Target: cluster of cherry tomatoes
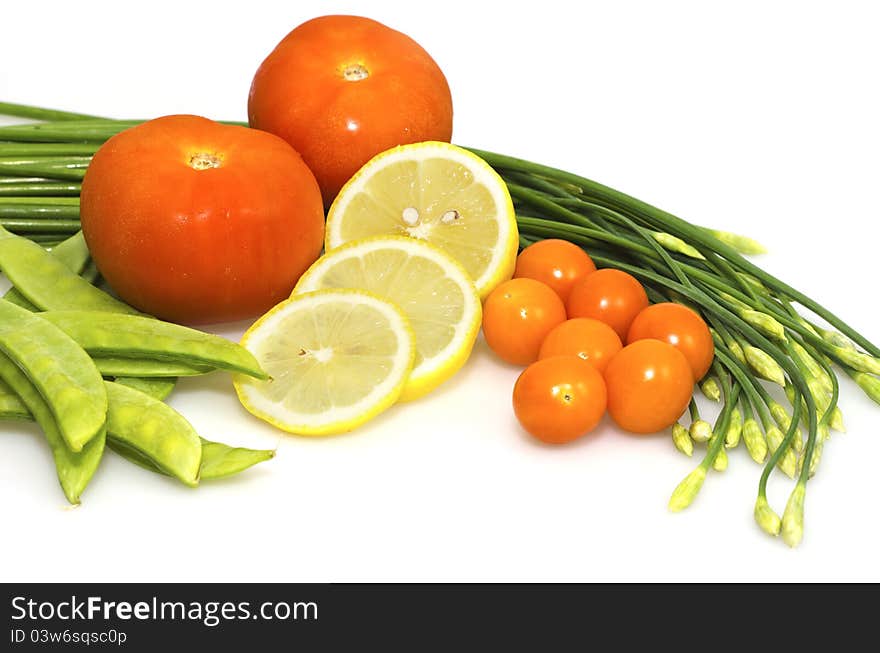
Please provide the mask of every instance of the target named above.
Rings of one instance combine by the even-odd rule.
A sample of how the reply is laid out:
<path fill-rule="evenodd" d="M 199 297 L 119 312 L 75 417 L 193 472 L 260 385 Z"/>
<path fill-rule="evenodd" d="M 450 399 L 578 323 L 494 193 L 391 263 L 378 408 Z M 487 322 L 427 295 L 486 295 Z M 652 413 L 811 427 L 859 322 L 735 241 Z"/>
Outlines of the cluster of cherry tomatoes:
<path fill-rule="evenodd" d="M 518 420 L 530 434 L 548 443 L 565 443 L 587 434 L 596 427 L 607 411 L 620 428 L 638 434 L 656 433 L 672 425 L 686 411 L 695 382 L 707 373 L 715 353 L 709 328 L 697 313 L 677 303 L 650 304 L 644 288 L 635 277 L 616 269 L 598 269 L 584 250 L 566 240 L 548 239 L 525 248 L 518 257 L 514 278 L 496 288 L 484 302 L 483 331 L 489 347 L 506 362 L 527 367 L 518 378 L 513 391 L 513 407 Z"/>

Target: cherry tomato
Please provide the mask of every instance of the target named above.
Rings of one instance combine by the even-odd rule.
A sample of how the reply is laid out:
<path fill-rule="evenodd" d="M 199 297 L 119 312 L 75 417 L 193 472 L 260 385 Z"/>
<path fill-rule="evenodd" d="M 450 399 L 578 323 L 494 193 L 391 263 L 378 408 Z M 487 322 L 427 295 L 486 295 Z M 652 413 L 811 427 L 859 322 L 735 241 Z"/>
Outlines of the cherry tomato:
<path fill-rule="evenodd" d="M 708 327 L 700 315 L 685 306 L 674 303 L 659 303 L 650 306 L 641 311 L 630 326 L 627 338 L 628 343 L 649 338 L 664 341 L 677 348 L 687 359 L 691 367 L 695 380 L 701 379 L 710 368 L 714 355 L 714 343 Z"/>
<path fill-rule="evenodd" d="M 547 333 L 566 318 L 564 305 L 556 293 L 543 283 L 527 278 L 509 280 L 496 287 L 486 299 L 483 309 L 483 331 L 488 345 L 502 359 L 512 364 L 527 365 L 537 360 L 539 349 Z"/>
<path fill-rule="evenodd" d="M 613 329 L 602 322 L 589 318 L 574 318 L 561 323 L 550 331 L 545 338 L 539 351 L 539 359 L 562 355 L 577 356 L 592 364 L 599 372 L 603 372 L 609 360 L 622 349 L 622 342 Z"/>
<path fill-rule="evenodd" d="M 108 140 L 94 156 L 83 181 L 81 196 L 81 224 L 87 244 L 100 272 L 121 298 L 142 311 L 176 322 L 203 323 L 237 320 L 259 315 L 287 297 L 301 274 L 319 256 L 323 241 L 323 206 L 315 178 L 297 153 L 280 137 L 245 127 L 224 125 L 196 116 L 177 115 L 155 119 L 124 131 Z"/>
<path fill-rule="evenodd" d="M 250 125 L 281 136 L 301 154 L 318 179 L 326 207 L 330 204 L 342 186 L 374 155 L 398 145 L 430 140 L 450 142 L 452 132 L 452 100 L 447 80 L 438 65 L 422 47 L 409 37 L 378 22 L 363 17 L 332 15 L 307 21 L 290 32 L 269 55 L 257 70 L 250 91 L 248 109 Z"/>
<path fill-rule="evenodd" d="M 530 365 L 519 377 L 513 389 L 513 406 L 517 418 L 525 430 L 535 437 L 545 442 L 559 444 L 569 442 L 593 430 L 605 414 L 607 399 L 605 384 L 600 373 L 592 365 L 575 356 L 558 356 L 540 360 Z"/>
<path fill-rule="evenodd" d="M 611 359 L 604 373 L 608 395 L 608 410 L 615 422 L 623 429 L 634 433 L 645 434 L 658 432 L 670 426 L 683 414 L 689 403 L 693 389 L 693 374 L 685 356 L 673 346 L 659 340 L 648 339 L 637 341 L 625 347 Z"/>
<path fill-rule="evenodd" d="M 589 275 L 574 285 L 567 303 L 568 318 L 585 317 L 597 319 L 609 325 L 623 341 L 626 337 L 630 325 L 639 312 L 649 305 L 645 290 L 636 278 L 624 272 L 613 269 L 602 269 Z"/>
<path fill-rule="evenodd" d="M 518 255 L 514 276 L 535 279 L 549 286 L 566 302 L 574 284 L 588 275 L 596 271 L 596 266 L 585 251 L 573 243 L 559 239 L 547 239 L 528 246 Z"/>

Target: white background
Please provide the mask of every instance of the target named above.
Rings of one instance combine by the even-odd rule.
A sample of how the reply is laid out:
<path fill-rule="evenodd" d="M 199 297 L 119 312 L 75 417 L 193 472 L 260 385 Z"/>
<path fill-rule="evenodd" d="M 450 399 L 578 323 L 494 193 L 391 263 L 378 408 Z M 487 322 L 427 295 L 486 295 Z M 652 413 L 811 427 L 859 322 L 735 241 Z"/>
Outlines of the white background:
<path fill-rule="evenodd" d="M 4 8 L 0 60 L 0 98 L 116 117 L 150 117 L 182 111 L 227 119 L 245 119 L 248 87 L 254 71 L 278 40 L 301 21 L 327 12 L 368 15 L 411 35 L 432 54 L 448 76 L 455 100 L 455 141 L 546 162 L 605 182 L 696 222 L 755 235 L 772 250 L 759 263 L 817 298 L 877 342 L 878 155 L 880 151 L 877 18 L 870 2 L 545 2 L 408 2 L 12 3 Z M 742 449 L 732 452 L 729 471 L 711 475 L 696 503 L 682 515 L 666 512 L 672 487 L 697 463 L 675 452 L 666 436 L 638 439 L 605 427 L 568 447 L 539 446 L 518 428 L 509 404 L 517 369 L 498 363 L 480 340 L 468 365 L 454 380 L 418 403 L 399 406 L 349 436 L 312 440 L 282 435 L 241 410 L 226 375 L 182 381 L 171 401 L 206 437 L 256 447 L 278 447 L 278 458 L 234 479 L 191 490 L 108 455 L 78 509 L 66 510 L 47 448 L 34 427 L 0 424 L 0 580 L 217 581 L 637 581 L 880 580 L 877 466 L 880 461 L 880 410 L 846 380 L 842 404 L 849 430 L 827 444 L 820 473 L 808 486 L 805 541 L 795 552 L 760 532 L 751 517 L 759 470 Z M 772 484 L 771 501 L 781 513 L 789 486 L 786 479 Z M 237 339 L 246 324 L 215 329 Z"/>

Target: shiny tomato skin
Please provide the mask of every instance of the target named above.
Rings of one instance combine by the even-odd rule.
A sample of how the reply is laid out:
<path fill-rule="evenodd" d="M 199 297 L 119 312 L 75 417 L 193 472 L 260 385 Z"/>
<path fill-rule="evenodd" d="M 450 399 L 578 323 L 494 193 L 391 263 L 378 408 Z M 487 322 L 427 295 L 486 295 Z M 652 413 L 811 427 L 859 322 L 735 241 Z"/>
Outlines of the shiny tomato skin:
<path fill-rule="evenodd" d="M 649 434 L 661 431 L 672 425 L 683 414 L 689 403 L 693 389 L 693 376 L 689 363 L 682 353 L 667 343 L 651 339 L 645 339 L 626 346 L 610 360 L 604 374 L 608 396 L 608 411 L 616 423 L 624 430 L 638 434 Z"/>
<path fill-rule="evenodd" d="M 604 380 L 594 366 L 575 356 L 558 356 L 540 360 L 527 367 L 518 378 L 513 390 L 513 404 L 516 417 L 525 430 L 538 439 L 548 443 L 561 444 L 574 440 L 593 430 L 606 412 L 607 396 Z"/>
<path fill-rule="evenodd" d="M 200 324 L 256 317 L 287 297 L 301 274 L 320 254 L 323 238 L 323 208 L 316 180 L 297 153 L 284 140 L 267 133 L 238 126 L 223 125 L 198 116 L 178 115 L 159 118 L 127 130 L 109 139 L 96 153 L 82 183 L 81 216 L 83 234 L 100 272 L 121 298 L 139 310 L 173 322 Z"/>
<path fill-rule="evenodd" d="M 517 259 L 514 277 L 523 277 L 535 279 L 549 286 L 566 302 L 574 284 L 590 274 L 596 271 L 596 266 L 585 251 L 573 243 L 560 239 L 547 239 L 535 243 L 522 250 Z"/>
<path fill-rule="evenodd" d="M 646 292 L 640 282 L 633 276 L 619 270 L 608 268 L 592 273 L 574 285 L 566 305 L 569 318 L 586 317 L 600 320 L 613 328 L 623 342 L 632 321 L 649 304 Z"/>
<path fill-rule="evenodd" d="M 577 356 L 594 366 L 600 373 L 604 371 L 610 359 L 622 349 L 622 344 L 620 339 L 612 328 L 602 322 L 589 318 L 573 318 L 559 324 L 548 333 L 543 342 L 539 351 L 539 359 L 562 355 Z"/>
<path fill-rule="evenodd" d="M 708 372 L 714 357 L 714 344 L 709 328 L 701 316 L 689 308 L 678 303 L 659 303 L 649 306 L 639 313 L 630 327 L 627 338 L 628 343 L 650 338 L 664 341 L 677 348 L 687 359 L 691 367 L 695 381 L 700 379 Z"/>
<path fill-rule="evenodd" d="M 356 16 L 331 15 L 312 19 L 295 28 L 273 50 L 257 70 L 249 93 L 248 112 L 250 125 L 279 135 L 300 152 L 318 180 L 326 206 L 330 204 L 346 181 L 373 156 L 394 146 L 424 141 L 450 141 L 452 134 L 452 99 L 447 81 L 440 68 L 425 50 L 411 38 L 376 21 Z"/>
<path fill-rule="evenodd" d="M 528 278 L 519 278 L 504 282 L 493 290 L 484 302 L 482 327 L 487 344 L 501 358 L 510 364 L 527 365 L 537 360 L 540 347 L 548 332 L 566 319 L 564 305 L 555 292 L 543 283 Z"/>

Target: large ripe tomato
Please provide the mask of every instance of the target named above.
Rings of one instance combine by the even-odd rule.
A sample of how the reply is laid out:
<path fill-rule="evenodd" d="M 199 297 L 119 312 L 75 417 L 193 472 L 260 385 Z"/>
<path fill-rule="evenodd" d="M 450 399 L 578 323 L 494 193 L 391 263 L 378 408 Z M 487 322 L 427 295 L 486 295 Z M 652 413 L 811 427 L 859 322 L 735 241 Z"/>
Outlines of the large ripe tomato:
<path fill-rule="evenodd" d="M 537 360 L 540 347 L 546 335 L 566 318 L 564 305 L 556 293 L 543 283 L 527 278 L 511 279 L 496 287 L 484 302 L 482 327 L 487 344 L 502 359 L 515 365 L 527 365 Z"/>
<path fill-rule="evenodd" d="M 600 373 L 590 364 L 576 356 L 561 356 L 543 359 L 529 366 L 519 377 L 513 390 L 513 404 L 515 413 L 522 426 L 532 435 L 545 442 L 559 444 L 569 442 L 593 430 L 604 415 L 607 401 L 605 384 Z"/>
<path fill-rule="evenodd" d="M 632 321 L 649 303 L 645 290 L 636 278 L 622 271 L 614 269 L 602 269 L 587 276 L 573 286 L 566 305 L 569 318 L 585 317 L 600 320 L 613 328 L 623 342 Z"/>
<path fill-rule="evenodd" d="M 518 255 L 514 277 L 523 277 L 535 279 L 549 286 L 566 302 L 574 284 L 595 271 L 596 267 L 589 255 L 582 249 L 573 243 L 560 239 L 545 239 L 527 247 Z"/>
<path fill-rule="evenodd" d="M 693 374 L 685 356 L 674 347 L 658 340 L 647 339 L 637 341 L 625 347 L 610 360 L 604 374 L 608 396 L 608 410 L 615 422 L 623 429 L 633 433 L 646 434 L 658 432 L 670 426 L 683 414 L 689 403 L 693 389 Z"/>
<path fill-rule="evenodd" d="M 287 297 L 300 275 L 319 256 L 323 239 L 323 209 L 317 182 L 298 154 L 283 140 L 271 134 L 243 127 L 224 125 L 196 116 L 177 115 L 155 119 L 114 136 L 97 151 L 82 182 L 81 215 L 83 234 L 99 270 L 120 297 L 142 311 L 176 322 L 209 323 L 254 317 Z"/>
<path fill-rule="evenodd" d="M 708 327 L 700 315 L 685 306 L 675 303 L 659 303 L 650 306 L 641 311 L 630 326 L 627 338 L 628 344 L 643 339 L 656 339 L 669 343 L 683 353 L 692 368 L 695 380 L 699 380 L 706 374 L 714 358 L 714 343 Z"/>
<path fill-rule="evenodd" d="M 452 98 L 447 81 L 437 64 L 421 46 L 409 37 L 378 22 L 363 17 L 334 15 L 316 18 L 300 25 L 286 36 L 260 66 L 251 85 L 248 108 L 251 126 L 279 135 L 291 144 L 303 157 L 318 179 L 326 206 L 330 204 L 346 181 L 364 164 L 375 155 L 397 145 L 426 141 L 450 141 L 452 133 Z"/>
<path fill-rule="evenodd" d="M 548 333 L 539 349 L 539 359 L 563 355 L 576 356 L 585 360 L 594 366 L 599 372 L 603 372 L 611 358 L 622 349 L 622 343 L 614 330 L 603 322 L 588 318 L 574 318 L 561 323 Z"/>

